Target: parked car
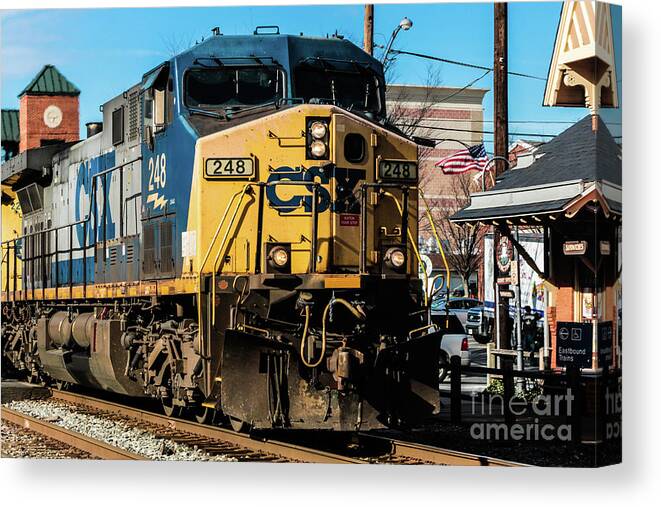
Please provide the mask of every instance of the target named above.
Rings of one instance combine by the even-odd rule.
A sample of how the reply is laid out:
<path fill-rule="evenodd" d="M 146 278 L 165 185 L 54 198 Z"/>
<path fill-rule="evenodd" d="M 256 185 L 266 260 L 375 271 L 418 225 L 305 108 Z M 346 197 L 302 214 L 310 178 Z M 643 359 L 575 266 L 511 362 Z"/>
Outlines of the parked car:
<path fill-rule="evenodd" d="M 465 328 L 466 332 L 471 335 L 478 343 L 485 344 L 489 342 L 493 336 L 494 316 L 494 309 L 489 307 L 482 305 L 472 308 L 467 312 Z"/>
<path fill-rule="evenodd" d="M 473 298 L 450 298 L 449 304 L 445 298 L 438 297 L 432 303 L 432 315 L 446 315 L 446 306 L 451 315 L 456 315 L 465 331 L 468 311 L 472 308 L 483 304 L 480 300 Z"/>
<path fill-rule="evenodd" d="M 438 329 L 444 332 L 440 345 L 441 351 L 439 361 L 439 383 L 443 382 L 449 374 L 450 358 L 455 355 L 461 357 L 461 366 L 470 366 L 471 362 L 469 344 L 469 335 L 464 332 L 463 327 L 457 315 L 432 314 L 432 323 L 436 325 Z"/>
<path fill-rule="evenodd" d="M 450 358 L 455 355 L 460 357 L 462 366 L 470 366 L 471 362 L 469 344 L 469 335 L 463 333 L 459 334 L 449 334 L 443 335 L 441 342 L 441 351 L 439 369 L 439 383 L 444 382 L 449 374 L 450 362 Z"/>
<path fill-rule="evenodd" d="M 495 323 L 494 308 L 481 305 L 472 308 L 467 312 L 465 329 L 478 343 L 485 344 L 490 342 L 493 337 L 493 330 Z M 511 306 L 509 308 L 508 329 L 513 341 L 512 348 L 516 347 L 514 332 L 514 319 L 516 312 L 515 307 Z M 538 335 L 543 337 L 543 312 L 537 310 L 533 310 L 539 317 L 536 322 Z M 522 317 L 524 317 L 524 309 L 521 310 Z"/>

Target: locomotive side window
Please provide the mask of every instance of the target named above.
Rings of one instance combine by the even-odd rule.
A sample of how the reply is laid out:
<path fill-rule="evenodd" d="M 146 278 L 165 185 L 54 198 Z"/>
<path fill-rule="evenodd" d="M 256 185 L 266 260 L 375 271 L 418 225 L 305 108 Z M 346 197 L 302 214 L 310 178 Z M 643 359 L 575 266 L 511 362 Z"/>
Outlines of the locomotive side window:
<path fill-rule="evenodd" d="M 282 96 L 281 71 L 275 67 L 262 66 L 264 67 L 246 67 L 203 69 L 191 69 L 186 73 L 185 82 L 185 89 L 186 105 L 190 107 L 212 107 L 251 106 L 263 104 L 274 100 Z"/>
<path fill-rule="evenodd" d="M 145 90 L 144 105 L 144 124 L 146 129 L 152 129 L 152 132 L 157 133 L 165 129 L 167 125 L 173 120 L 173 106 L 174 96 L 171 89 L 168 68 L 163 66 L 153 77 L 147 77 L 147 83 L 142 90 Z M 145 136 L 149 137 L 148 132 Z"/>
<path fill-rule="evenodd" d="M 168 80 L 167 87 L 165 109 L 166 107 L 166 123 L 169 124 L 173 121 L 174 117 L 174 104 L 173 81 L 171 77 Z"/>
<path fill-rule="evenodd" d="M 164 88 L 160 89 L 155 86 L 153 90 L 154 98 L 154 112 L 153 110 L 154 117 L 153 117 L 155 128 L 157 132 L 165 128 L 166 110 L 166 96 Z"/>

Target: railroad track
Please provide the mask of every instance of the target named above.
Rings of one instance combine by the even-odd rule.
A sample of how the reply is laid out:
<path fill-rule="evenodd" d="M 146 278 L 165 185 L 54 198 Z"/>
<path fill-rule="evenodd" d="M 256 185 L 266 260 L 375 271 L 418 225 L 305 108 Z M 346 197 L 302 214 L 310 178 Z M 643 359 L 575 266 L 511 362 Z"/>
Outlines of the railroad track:
<path fill-rule="evenodd" d="M 40 434 L 49 439 L 55 441 L 99 459 L 116 460 L 135 460 L 144 459 L 140 455 L 118 448 L 99 440 L 94 439 L 77 432 L 66 429 L 51 422 L 36 418 L 8 408 L 3 406 L 2 411 L 2 419 L 8 422 L 36 433 Z"/>
<path fill-rule="evenodd" d="M 220 454 L 235 458 L 240 461 L 300 462 L 334 464 L 365 463 L 357 459 L 316 449 L 299 446 L 295 444 L 266 439 L 256 440 L 248 435 L 225 429 L 166 416 L 81 394 L 54 390 L 52 399 L 76 406 L 92 414 L 96 412 L 133 422 L 162 438 L 197 448 L 211 455 Z"/>
<path fill-rule="evenodd" d="M 382 458 L 378 458 L 373 462 L 380 463 L 405 464 L 429 464 L 455 466 L 482 466 L 513 467 L 528 466 L 524 464 L 481 455 L 466 453 L 449 449 L 435 447 L 387 437 L 377 436 L 365 433 L 358 433 L 358 439 L 366 445 L 370 445 L 376 442 L 380 442 L 390 448 L 389 453 Z"/>
<path fill-rule="evenodd" d="M 88 395 L 53 389 L 52 400 L 77 407 L 75 411 L 120 420 L 144 429 L 159 437 L 199 449 L 210 455 L 222 454 L 240 461 L 296 462 L 336 464 L 421 464 L 484 466 L 525 466 L 518 463 L 410 442 L 394 438 L 364 433 L 352 435 L 350 446 L 339 445 L 327 446 L 319 445 L 325 449 L 317 448 L 317 442 L 308 442 L 304 445 L 271 439 L 263 435 L 252 436 L 213 426 L 205 425 L 177 418 L 170 418 L 160 414 L 104 400 Z M 24 418 L 15 423 L 35 431 L 48 431 L 50 437 L 76 447 L 76 441 L 81 443 L 92 440 L 79 434 L 69 435 L 70 431 L 42 420 L 30 417 L 3 407 L 2 418 Z M 87 442 L 84 450 L 94 456 L 107 459 L 148 459 L 143 456 L 119 449 L 114 457 L 111 449 L 94 449 L 95 442 Z M 56 435 L 52 425 L 61 432 Z"/>

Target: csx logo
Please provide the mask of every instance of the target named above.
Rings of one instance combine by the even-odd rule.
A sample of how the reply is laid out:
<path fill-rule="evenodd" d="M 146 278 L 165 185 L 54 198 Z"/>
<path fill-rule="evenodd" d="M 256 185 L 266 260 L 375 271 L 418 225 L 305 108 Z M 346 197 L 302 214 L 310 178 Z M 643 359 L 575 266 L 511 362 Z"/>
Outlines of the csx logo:
<path fill-rule="evenodd" d="M 360 213 L 360 203 L 355 191 L 358 181 L 365 179 L 365 170 L 340 168 L 329 165 L 322 167 L 312 167 L 306 170 L 301 168 L 281 167 L 274 170 L 268 179 L 268 183 L 283 181 L 310 182 L 310 185 L 295 186 L 287 184 L 267 186 L 266 196 L 271 206 L 281 213 L 290 213 L 302 207 L 305 212 L 312 212 L 312 200 L 313 182 L 317 182 L 327 186 L 333 178 L 336 184 L 335 189 L 335 200 L 332 200 L 328 187 L 320 186 L 318 190 L 319 199 L 317 212 L 322 213 L 330 208 L 333 213 Z M 289 198 L 280 197 L 285 193 Z"/>

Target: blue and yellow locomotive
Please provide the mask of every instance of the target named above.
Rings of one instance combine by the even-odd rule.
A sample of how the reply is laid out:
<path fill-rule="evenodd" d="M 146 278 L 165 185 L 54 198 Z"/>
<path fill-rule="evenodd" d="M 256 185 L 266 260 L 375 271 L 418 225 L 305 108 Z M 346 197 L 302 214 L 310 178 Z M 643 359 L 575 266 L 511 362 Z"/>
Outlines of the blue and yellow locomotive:
<path fill-rule="evenodd" d="M 382 64 L 345 39 L 281 35 L 260 29 L 251 36 L 213 36 L 146 73 L 140 82 L 103 105 L 103 130 L 73 145 L 47 146 L 5 163 L 3 174 L 12 174 L 22 213 L 23 235 L 3 244 L 3 352 L 35 381 L 82 385 L 129 395 L 159 397 L 167 414 L 193 412 L 201 422 L 221 413 L 237 427 L 333 428 L 351 430 L 412 423 L 433 413 L 438 405 L 438 352 L 441 332 L 430 324 L 428 303 L 418 274 L 417 233 L 417 145 L 385 122 L 385 85 Z"/>

